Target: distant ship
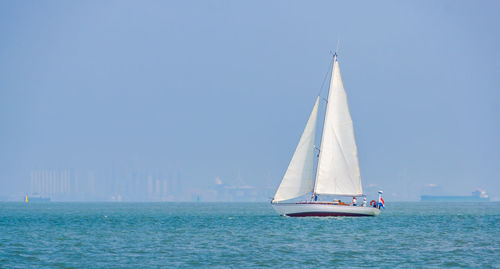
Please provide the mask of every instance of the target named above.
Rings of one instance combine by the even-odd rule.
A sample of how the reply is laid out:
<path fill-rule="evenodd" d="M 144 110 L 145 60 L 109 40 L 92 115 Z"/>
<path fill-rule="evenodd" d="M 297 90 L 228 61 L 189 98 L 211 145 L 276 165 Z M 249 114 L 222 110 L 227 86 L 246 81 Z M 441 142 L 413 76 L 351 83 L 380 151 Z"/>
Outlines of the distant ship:
<path fill-rule="evenodd" d="M 477 190 L 471 193 L 473 194 L 469 196 L 448 196 L 426 195 L 422 195 L 421 197 L 421 201 L 424 202 L 488 202 L 490 201 L 489 197 L 484 190 Z"/>

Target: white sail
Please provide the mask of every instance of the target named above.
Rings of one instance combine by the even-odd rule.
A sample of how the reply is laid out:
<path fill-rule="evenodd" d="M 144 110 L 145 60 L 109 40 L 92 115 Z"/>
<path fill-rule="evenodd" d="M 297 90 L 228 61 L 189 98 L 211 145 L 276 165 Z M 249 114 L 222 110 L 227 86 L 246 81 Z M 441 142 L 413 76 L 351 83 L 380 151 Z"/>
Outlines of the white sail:
<path fill-rule="evenodd" d="M 318 164 L 314 193 L 318 194 L 333 195 L 359 195 L 363 194 L 360 176 L 357 152 L 352 121 L 349 110 L 346 93 L 344 89 L 338 62 L 335 57 L 334 61 L 329 94 L 325 118 L 320 153 Z"/>
<path fill-rule="evenodd" d="M 307 123 L 287 170 L 277 191 L 274 198 L 274 201 L 281 201 L 296 198 L 312 191 L 313 185 L 314 145 L 317 117 L 319 98 L 319 96 L 316 101 Z"/>

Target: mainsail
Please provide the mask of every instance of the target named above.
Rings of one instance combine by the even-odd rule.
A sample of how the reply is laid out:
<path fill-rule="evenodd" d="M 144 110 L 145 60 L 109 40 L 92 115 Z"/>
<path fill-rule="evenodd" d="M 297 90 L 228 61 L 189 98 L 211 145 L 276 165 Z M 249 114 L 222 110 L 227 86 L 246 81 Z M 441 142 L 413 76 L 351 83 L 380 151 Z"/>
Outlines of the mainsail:
<path fill-rule="evenodd" d="M 312 191 L 313 187 L 314 145 L 318 108 L 319 96 L 316 101 L 307 123 L 287 170 L 279 187 L 274 197 L 274 201 L 281 201 L 296 198 Z"/>
<path fill-rule="evenodd" d="M 320 155 L 319 157 L 315 184 L 314 189 L 314 194 L 337 195 L 350 195 L 354 196 L 363 194 L 360 176 L 357 152 L 352 121 L 349 110 L 346 93 L 344 89 L 338 62 L 335 55 L 333 68 L 323 130 Z"/>

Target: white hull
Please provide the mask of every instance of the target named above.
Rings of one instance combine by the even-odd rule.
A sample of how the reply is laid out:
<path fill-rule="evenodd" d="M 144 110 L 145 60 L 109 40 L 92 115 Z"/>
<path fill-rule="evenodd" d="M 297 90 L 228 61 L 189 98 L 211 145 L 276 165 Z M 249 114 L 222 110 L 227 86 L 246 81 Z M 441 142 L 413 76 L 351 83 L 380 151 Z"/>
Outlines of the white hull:
<path fill-rule="evenodd" d="M 348 216 L 375 216 L 379 214 L 380 210 L 374 207 L 369 207 L 341 205 L 336 205 L 332 203 L 322 202 L 315 202 L 313 203 L 272 203 L 274 210 L 279 214 L 284 216 L 297 217 L 306 217 L 310 216 L 321 217 Z"/>

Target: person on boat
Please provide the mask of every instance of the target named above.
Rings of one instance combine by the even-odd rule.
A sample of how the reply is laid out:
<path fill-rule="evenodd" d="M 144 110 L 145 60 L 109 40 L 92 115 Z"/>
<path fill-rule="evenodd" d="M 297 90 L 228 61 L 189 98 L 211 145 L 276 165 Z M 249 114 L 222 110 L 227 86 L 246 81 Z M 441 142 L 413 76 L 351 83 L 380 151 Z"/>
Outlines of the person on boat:
<path fill-rule="evenodd" d="M 363 199 L 362 206 L 365 207 L 367 206 L 367 200 L 365 196 Z"/>
<path fill-rule="evenodd" d="M 357 205 L 357 201 L 356 197 L 353 197 L 351 204 L 352 206 L 356 206 Z"/>

